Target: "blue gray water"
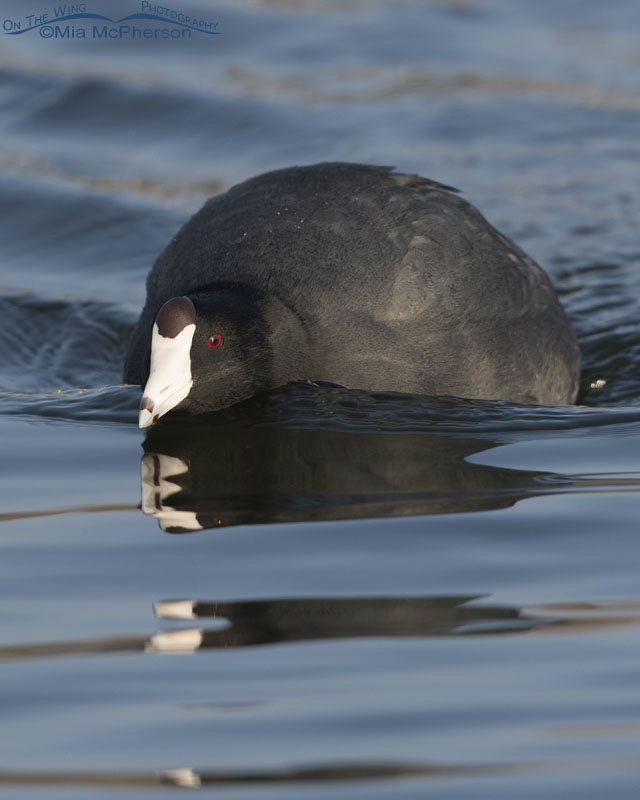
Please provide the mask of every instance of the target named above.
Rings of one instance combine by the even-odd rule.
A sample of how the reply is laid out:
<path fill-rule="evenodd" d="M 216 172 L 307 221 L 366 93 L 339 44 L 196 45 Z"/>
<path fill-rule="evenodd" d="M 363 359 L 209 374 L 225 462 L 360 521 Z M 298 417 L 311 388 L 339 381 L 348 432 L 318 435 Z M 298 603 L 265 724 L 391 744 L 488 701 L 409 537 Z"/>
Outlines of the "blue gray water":
<path fill-rule="evenodd" d="M 178 39 L 80 38 L 95 23 L 76 18 L 73 39 L 14 27 L 51 8 L 5 0 L 0 15 L 0 493 L 0 790 L 10 797 L 178 797 L 187 786 L 240 800 L 343 798 L 637 798 L 640 785 L 640 538 L 640 246 L 638 236 L 640 148 L 640 9 L 634 0 L 607 3 L 476 0 L 182 2 L 167 6 L 219 27 Z M 350 392 L 302 384 L 195 424 L 166 421 L 144 437 L 135 424 L 139 389 L 119 385 L 125 343 L 144 298 L 144 278 L 156 254 L 206 197 L 260 171 L 322 160 L 354 160 L 392 165 L 452 184 L 548 270 L 577 331 L 585 363 L 578 406 L 558 408 Z M 142 9 L 133 0 L 94 0 L 85 11 L 119 19 Z"/>

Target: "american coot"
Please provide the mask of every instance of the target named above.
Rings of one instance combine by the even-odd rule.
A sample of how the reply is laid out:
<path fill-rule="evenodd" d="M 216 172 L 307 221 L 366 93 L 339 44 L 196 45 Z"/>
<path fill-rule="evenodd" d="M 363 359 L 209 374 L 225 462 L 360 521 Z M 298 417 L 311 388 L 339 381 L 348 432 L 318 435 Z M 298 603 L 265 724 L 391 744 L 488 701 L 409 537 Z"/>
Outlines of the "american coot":
<path fill-rule="evenodd" d="M 139 425 L 146 428 L 173 407 L 190 414 L 213 411 L 295 380 L 325 381 L 352 388 L 549 404 L 572 403 L 577 395 L 580 359 L 575 337 L 545 271 L 448 186 L 418 176 L 395 173 L 392 168 L 342 163 L 326 163 L 273 171 L 251 179 L 210 200 L 188 221 L 158 258 L 147 280 L 148 297 L 131 341 L 123 380 L 144 386 Z"/>

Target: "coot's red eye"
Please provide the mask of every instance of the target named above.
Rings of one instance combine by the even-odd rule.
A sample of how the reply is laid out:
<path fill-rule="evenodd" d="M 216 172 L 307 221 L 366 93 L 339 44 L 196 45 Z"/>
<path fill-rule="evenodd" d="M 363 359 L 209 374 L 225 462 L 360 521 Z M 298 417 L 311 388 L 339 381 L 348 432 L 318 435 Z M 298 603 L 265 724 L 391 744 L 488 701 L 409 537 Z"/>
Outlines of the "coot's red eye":
<path fill-rule="evenodd" d="M 219 348 L 222 344 L 223 340 L 221 334 L 215 334 L 208 339 L 207 344 L 210 349 L 215 349 Z"/>

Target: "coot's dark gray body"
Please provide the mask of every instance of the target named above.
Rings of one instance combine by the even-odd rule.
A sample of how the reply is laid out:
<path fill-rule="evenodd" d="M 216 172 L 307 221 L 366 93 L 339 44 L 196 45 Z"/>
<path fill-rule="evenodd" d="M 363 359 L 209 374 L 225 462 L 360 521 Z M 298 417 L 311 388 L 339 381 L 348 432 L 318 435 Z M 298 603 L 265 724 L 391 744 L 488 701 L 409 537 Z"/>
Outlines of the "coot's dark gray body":
<path fill-rule="evenodd" d="M 551 404 L 573 402 L 577 394 L 580 356 L 575 337 L 545 272 L 509 239 L 494 229 L 474 207 L 443 185 L 413 175 L 395 174 L 391 168 L 339 163 L 326 163 L 276 171 L 255 177 L 210 200 L 187 223 L 158 258 L 147 280 L 148 298 L 131 343 L 124 374 L 125 381 L 144 385 L 148 377 L 152 326 L 159 310 L 170 298 L 229 291 L 240 299 L 244 291 L 260 316 L 274 379 L 327 381 L 354 388 Z M 282 339 L 291 354 L 297 336 L 303 357 L 278 357 L 280 312 L 284 315 Z M 253 382 L 251 391 L 275 387 Z M 201 397 L 196 410 L 206 410 L 207 401 Z M 200 382 L 197 370 L 193 377 L 194 391 Z M 214 360 L 203 368 L 216 372 Z M 212 397 L 211 408 L 221 405 Z"/>

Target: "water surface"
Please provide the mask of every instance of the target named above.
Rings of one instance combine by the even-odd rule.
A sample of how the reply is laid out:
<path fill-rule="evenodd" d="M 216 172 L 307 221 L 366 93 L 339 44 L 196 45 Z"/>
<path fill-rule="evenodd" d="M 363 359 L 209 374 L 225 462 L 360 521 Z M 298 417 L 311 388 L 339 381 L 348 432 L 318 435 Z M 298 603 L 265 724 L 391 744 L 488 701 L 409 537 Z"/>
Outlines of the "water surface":
<path fill-rule="evenodd" d="M 188 787 L 236 798 L 572 798 L 636 798 L 640 777 L 639 638 L 640 334 L 637 170 L 640 160 L 638 8 L 631 0 L 607 4 L 499 2 L 194 2 L 187 12 L 218 23 L 221 34 L 168 42 L 45 39 L 36 32 L 0 37 L 0 438 L 2 442 L 0 702 L 3 710 L 0 788 L 9 797 L 100 797 L 170 797 Z M 144 280 L 156 254 L 206 197 L 254 174 L 280 166 L 342 159 L 394 165 L 452 184 L 547 268 L 578 333 L 585 363 L 578 406 L 557 408 L 358 392 L 304 383 L 196 423 L 168 420 L 144 436 L 136 427 L 139 390 L 119 384 L 126 341 L 144 299 Z M 114 20 L 139 9 L 118 0 L 107 11 Z M 3 18 L 24 17 L 24 4 L 7 0 Z"/>

